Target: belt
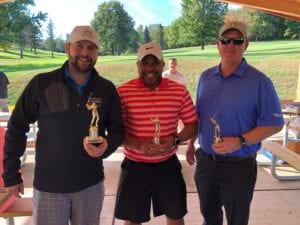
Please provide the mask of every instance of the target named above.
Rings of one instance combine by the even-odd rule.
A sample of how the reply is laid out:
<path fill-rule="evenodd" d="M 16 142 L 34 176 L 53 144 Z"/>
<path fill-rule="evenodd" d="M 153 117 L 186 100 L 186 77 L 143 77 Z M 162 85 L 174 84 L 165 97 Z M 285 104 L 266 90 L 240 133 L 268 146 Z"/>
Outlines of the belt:
<path fill-rule="evenodd" d="M 221 156 L 212 154 L 212 155 L 207 153 L 202 150 L 202 152 L 213 160 L 213 161 L 218 162 L 238 162 L 248 159 L 255 159 L 257 155 L 256 153 L 252 153 L 248 155 L 242 156 Z"/>

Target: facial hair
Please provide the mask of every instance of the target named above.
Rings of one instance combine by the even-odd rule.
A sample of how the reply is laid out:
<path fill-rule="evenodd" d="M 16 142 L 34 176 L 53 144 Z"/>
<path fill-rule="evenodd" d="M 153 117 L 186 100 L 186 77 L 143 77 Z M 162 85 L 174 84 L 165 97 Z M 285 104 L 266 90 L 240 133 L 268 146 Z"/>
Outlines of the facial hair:
<path fill-rule="evenodd" d="M 92 59 L 88 58 L 84 59 L 89 61 L 89 64 L 86 66 L 81 66 L 79 60 L 80 62 L 80 57 L 76 56 L 75 58 L 70 59 L 70 61 L 72 65 L 74 68 L 75 69 L 79 72 L 84 72 L 84 73 L 88 72 L 92 70 L 96 62 L 93 62 Z"/>
<path fill-rule="evenodd" d="M 141 78 L 143 81 L 146 87 L 150 88 L 151 89 L 155 89 L 159 84 L 161 80 L 161 77 L 157 72 L 153 71 L 149 72 L 150 71 L 146 72 L 142 72 L 141 74 L 142 74 Z"/>

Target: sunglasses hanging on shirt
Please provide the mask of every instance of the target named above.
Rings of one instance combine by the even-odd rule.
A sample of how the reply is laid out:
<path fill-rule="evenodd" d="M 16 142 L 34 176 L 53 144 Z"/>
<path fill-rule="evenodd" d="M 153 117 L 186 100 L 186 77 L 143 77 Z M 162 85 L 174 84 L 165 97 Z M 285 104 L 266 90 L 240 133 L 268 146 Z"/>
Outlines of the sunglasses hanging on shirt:
<path fill-rule="evenodd" d="M 227 45 L 232 41 L 234 45 L 241 45 L 245 42 L 246 38 L 244 37 L 228 38 L 230 37 L 220 37 L 219 40 L 220 41 L 222 45 Z"/>

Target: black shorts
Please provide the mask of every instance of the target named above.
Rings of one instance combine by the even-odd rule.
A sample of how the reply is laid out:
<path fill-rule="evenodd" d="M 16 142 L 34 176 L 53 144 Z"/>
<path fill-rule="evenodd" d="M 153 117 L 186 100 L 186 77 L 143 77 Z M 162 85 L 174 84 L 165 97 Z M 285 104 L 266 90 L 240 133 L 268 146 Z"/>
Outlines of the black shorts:
<path fill-rule="evenodd" d="M 142 223 L 150 220 L 151 199 L 153 206 L 153 215 L 156 216 L 165 215 L 169 218 L 175 220 L 183 218 L 187 212 L 186 199 L 186 185 L 181 170 L 181 165 L 176 155 L 175 155 L 165 161 L 158 163 L 142 163 L 133 161 L 125 158 L 121 166 L 122 169 L 119 184 L 117 196 L 116 200 L 115 215 L 116 218 L 129 221 L 136 223 Z"/>

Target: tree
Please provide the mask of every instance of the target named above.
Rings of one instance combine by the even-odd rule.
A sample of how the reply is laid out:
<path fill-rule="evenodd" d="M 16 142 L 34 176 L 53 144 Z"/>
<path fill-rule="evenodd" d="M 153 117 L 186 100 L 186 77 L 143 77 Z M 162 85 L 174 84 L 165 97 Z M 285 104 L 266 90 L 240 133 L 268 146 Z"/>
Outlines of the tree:
<path fill-rule="evenodd" d="M 37 54 L 36 50 L 39 45 L 40 42 L 42 42 L 42 35 L 43 37 L 41 30 L 41 25 L 42 27 L 41 21 L 45 21 L 47 18 L 47 13 L 38 12 L 35 16 L 34 13 L 31 17 L 30 29 L 31 31 L 30 33 L 31 49 L 34 49 L 34 53 Z"/>
<path fill-rule="evenodd" d="M 50 47 L 51 53 L 51 57 L 54 58 L 54 53 L 53 55 L 54 47 L 54 25 L 52 19 L 50 19 L 47 27 L 48 34 L 48 38 L 50 41 Z"/>
<path fill-rule="evenodd" d="M 228 10 L 227 4 L 222 3 L 218 3 L 213 0 L 182 0 L 182 16 L 184 20 L 184 28 L 191 45 L 195 46 L 200 44 L 203 50 L 205 44 L 209 43 L 217 37 L 217 33 L 222 23 L 223 17 Z"/>
<path fill-rule="evenodd" d="M 139 35 L 137 31 L 134 31 L 132 37 L 130 38 L 131 40 L 128 47 L 128 53 L 136 53 L 138 50 L 140 41 L 139 43 Z"/>
<path fill-rule="evenodd" d="M 9 7 L 7 7 L 7 4 L 0 4 L 0 32 L 0 47 L 5 51 L 7 51 L 11 46 L 13 42 L 12 33 L 9 28 L 10 28 L 9 24 L 11 24 L 11 20 L 10 22 L 8 15 L 9 15 Z"/>
<path fill-rule="evenodd" d="M 143 43 L 147 43 L 152 41 L 151 40 L 149 32 L 148 26 L 145 26 L 144 32 L 143 35 Z"/>
<path fill-rule="evenodd" d="M 164 37 L 167 49 L 168 48 L 174 48 L 190 46 L 186 33 L 184 25 L 184 22 L 182 16 L 171 23 L 171 25 L 165 28 Z"/>
<path fill-rule="evenodd" d="M 235 13 L 240 17 L 244 18 L 249 26 L 250 34 L 250 38 L 256 40 L 276 40 L 286 38 L 295 38 L 299 37 L 300 23 L 298 22 L 287 20 L 287 19 L 262 12 L 244 7 L 235 10 Z"/>
<path fill-rule="evenodd" d="M 60 37 L 59 37 L 55 39 L 55 52 L 59 52 L 63 53 L 65 52 L 65 48 L 66 42 Z"/>
<path fill-rule="evenodd" d="M 1 29 L 0 42 L 5 43 L 6 47 L 11 45 L 13 43 L 17 43 L 20 48 L 20 57 L 23 58 L 23 50 L 28 43 L 29 45 L 32 41 L 33 33 L 34 31 L 37 36 L 39 27 L 38 28 L 37 24 L 42 17 L 41 16 L 46 14 L 38 13 L 33 19 L 28 6 L 34 6 L 34 0 L 20 0 L 4 4 L 0 4 L 0 31 Z M 33 23 L 32 18 L 34 21 Z"/>
<path fill-rule="evenodd" d="M 300 41 L 300 22 L 293 21 L 289 20 L 286 20 L 286 24 L 287 28 L 284 34 L 285 37 L 295 39 L 299 39 Z"/>
<path fill-rule="evenodd" d="M 11 48 L 12 44 L 11 42 L 4 40 L 0 40 L 0 48 L 2 48 L 6 53 L 8 49 Z"/>
<path fill-rule="evenodd" d="M 19 44 L 20 52 L 20 58 L 23 58 L 23 52 L 27 43 L 29 42 L 30 28 L 30 21 L 31 23 L 30 17 L 27 16 L 26 12 L 21 12 L 18 17 L 14 19 L 14 22 L 12 27 L 11 28 L 12 31 L 14 35 L 15 41 Z"/>
<path fill-rule="evenodd" d="M 158 42 L 162 48 L 163 49 L 165 48 L 164 33 L 164 27 L 160 24 L 159 23 L 158 32 Z"/>
<path fill-rule="evenodd" d="M 143 26 L 141 25 L 139 25 L 136 29 L 138 37 L 138 45 L 142 45 L 143 43 Z"/>
<path fill-rule="evenodd" d="M 27 17 L 31 17 L 29 15 L 28 5 L 29 6 L 35 5 L 33 0 L 18 0 L 20 1 L 16 1 L 4 4 L 0 4 L 0 29 L 1 33 L 5 31 L 5 33 L 9 34 L 13 30 L 19 30 L 17 29 L 16 28 L 17 24 L 16 23 L 20 24 L 20 20 L 27 16 Z"/>
<path fill-rule="evenodd" d="M 159 28 L 159 24 L 151 24 L 148 26 L 148 30 L 151 41 L 159 43 L 158 42 Z"/>
<path fill-rule="evenodd" d="M 98 6 L 98 10 L 97 10 L 91 23 L 95 30 L 99 32 L 101 39 L 101 48 L 103 52 L 107 52 L 114 55 L 124 53 L 128 48 L 131 43 L 131 38 L 135 35 L 134 24 L 132 19 L 124 9 L 122 4 L 117 1 L 108 1 L 110 2 L 105 2 Z"/>
<path fill-rule="evenodd" d="M 251 31 L 256 40 L 271 40 L 282 39 L 284 36 L 284 32 L 286 28 L 285 21 L 286 20 L 280 17 L 268 14 L 258 11 L 254 10 L 250 10 L 249 12 L 251 16 L 250 17 L 252 21 L 251 25 L 252 23 Z"/>
<path fill-rule="evenodd" d="M 152 24 L 150 25 L 149 26 L 149 33 L 151 41 L 159 43 L 162 48 L 163 50 L 165 46 L 164 35 L 164 29 L 162 25 L 160 24 Z"/>
<path fill-rule="evenodd" d="M 275 33 L 274 31 L 273 36 L 271 35 L 270 34 L 269 39 L 277 40 L 279 39 L 283 39 L 284 37 L 284 33 L 287 28 L 286 23 L 285 24 L 286 19 L 282 17 L 268 14 L 264 14 L 267 15 L 266 19 L 268 19 L 269 23 L 271 23 L 274 27 Z"/>
<path fill-rule="evenodd" d="M 13 43 L 14 41 L 19 45 L 20 51 L 20 58 L 23 58 L 23 50 L 28 41 L 28 25 L 30 22 L 30 12 L 28 6 L 34 5 L 33 0 L 22 0 L 16 1 L 10 3 L 2 4 L 0 6 L 0 12 L 1 10 L 0 19 L 0 30 L 4 32 L 6 36 L 4 41 Z"/>

